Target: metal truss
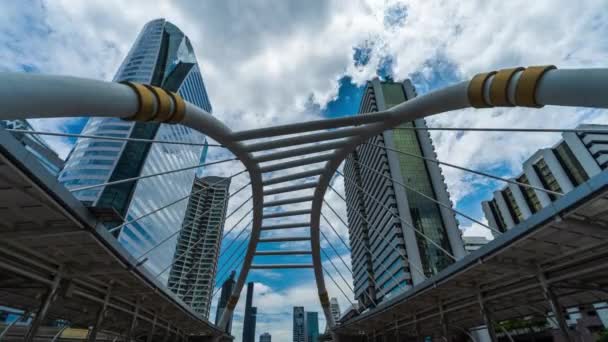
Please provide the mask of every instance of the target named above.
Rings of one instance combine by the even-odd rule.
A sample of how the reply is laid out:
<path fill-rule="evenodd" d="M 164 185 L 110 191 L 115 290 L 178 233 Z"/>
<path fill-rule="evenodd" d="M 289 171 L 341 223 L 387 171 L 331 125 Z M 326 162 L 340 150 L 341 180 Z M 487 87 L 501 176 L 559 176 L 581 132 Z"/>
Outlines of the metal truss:
<path fill-rule="evenodd" d="M 331 119 L 297 123 L 235 132 L 207 112 L 181 99 L 178 95 L 132 83 L 122 84 L 67 77 L 6 73 L 0 74 L 0 98 L 2 102 L 0 113 L 1 119 L 84 116 L 118 117 L 127 120 L 179 123 L 199 131 L 228 149 L 245 167 L 251 180 L 253 215 L 251 235 L 241 270 L 226 309 L 219 322 L 220 328 L 225 328 L 236 305 L 250 269 L 313 267 L 319 297 L 328 326 L 333 329 L 335 324 L 324 279 L 320 243 L 320 222 L 323 200 L 333 175 L 344 160 L 356 147 L 384 131 L 404 123 L 436 114 L 472 107 L 477 108 L 522 106 L 536 108 L 546 105 L 581 106 L 608 108 L 608 98 L 605 94 L 605 87 L 608 80 L 608 69 L 559 70 L 552 67 L 531 67 L 480 74 L 471 79 L 410 100 L 382 112 Z M 267 230 L 290 229 L 296 227 L 308 227 L 310 235 L 304 239 L 310 242 L 312 264 L 258 265 L 253 263 L 259 243 L 301 241 L 302 237 L 285 237 L 278 239 L 260 239 L 261 232 Z M 308 216 L 308 220 L 298 224 L 272 224 L 272 219 Z M 284 197 L 291 192 L 305 189 L 312 190 L 312 195 L 297 197 Z M 278 250 L 275 255 L 296 253 L 296 251 Z"/>

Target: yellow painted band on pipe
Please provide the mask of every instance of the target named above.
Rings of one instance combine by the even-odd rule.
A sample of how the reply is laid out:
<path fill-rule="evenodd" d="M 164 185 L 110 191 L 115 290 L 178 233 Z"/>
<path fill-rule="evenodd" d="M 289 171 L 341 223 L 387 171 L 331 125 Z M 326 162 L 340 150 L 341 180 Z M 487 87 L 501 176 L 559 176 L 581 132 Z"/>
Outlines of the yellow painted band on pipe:
<path fill-rule="evenodd" d="M 484 90 L 485 84 L 490 77 L 497 72 L 491 72 L 478 74 L 473 77 L 469 83 L 468 90 L 468 96 L 469 102 L 472 107 L 479 108 L 487 108 L 492 106 L 486 102 L 484 96 Z"/>
<path fill-rule="evenodd" d="M 536 91 L 538 83 L 544 74 L 548 71 L 557 68 L 550 64 L 549 66 L 532 66 L 525 69 L 518 81 L 515 94 L 515 101 L 517 106 L 532 107 L 541 108 L 543 105 L 537 103 L 536 98 Z"/>
<path fill-rule="evenodd" d="M 167 91 L 161 88 L 149 85 L 145 85 L 156 97 L 158 106 L 157 109 L 156 114 L 153 119 L 154 121 L 159 122 L 164 122 L 168 120 L 172 115 L 172 101 L 171 97 L 167 93 Z"/>
<path fill-rule="evenodd" d="M 131 116 L 123 119 L 134 121 L 148 121 L 155 116 L 155 107 L 156 103 L 154 94 L 148 89 L 144 85 L 126 81 L 128 82 L 120 82 L 123 84 L 128 86 L 135 91 L 138 99 L 138 111 Z"/>
<path fill-rule="evenodd" d="M 185 103 L 183 99 L 179 94 L 167 91 L 167 92 L 172 99 L 173 101 L 174 106 L 173 108 L 173 112 L 171 116 L 166 122 L 169 123 L 178 123 L 182 121 L 185 116 L 185 112 L 186 108 Z"/>
<path fill-rule="evenodd" d="M 509 100 L 508 95 L 508 91 L 510 82 L 514 75 L 518 72 L 525 69 L 522 67 L 518 67 L 514 68 L 504 69 L 498 71 L 492 81 L 489 94 L 490 100 L 493 106 L 515 106 Z"/>

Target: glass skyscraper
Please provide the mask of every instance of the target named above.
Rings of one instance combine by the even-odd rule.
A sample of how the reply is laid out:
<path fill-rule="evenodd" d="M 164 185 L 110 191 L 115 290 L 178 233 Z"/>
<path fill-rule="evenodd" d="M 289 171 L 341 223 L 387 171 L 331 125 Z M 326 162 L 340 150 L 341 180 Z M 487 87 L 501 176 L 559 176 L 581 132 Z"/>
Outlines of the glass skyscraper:
<path fill-rule="evenodd" d="M 106 141 L 95 139 L 79 139 L 70 154 L 65 167 L 59 176 L 59 181 L 71 189 L 182 168 L 204 162 L 205 150 L 200 146 L 157 144 L 129 141 Z M 173 24 L 163 19 L 156 19 L 146 24 L 114 77 L 114 81 L 130 81 L 154 85 L 179 93 L 186 100 L 210 112 L 211 107 L 191 43 L 187 37 Z M 78 191 L 72 193 L 97 213 L 105 213 L 105 224 L 110 228 L 132 220 L 189 194 L 197 171 L 189 170 L 132 182 Z M 126 225 L 115 233 L 119 241 L 137 258 L 181 227 L 188 201 L 183 201 L 131 224 Z M 166 140 L 203 143 L 206 137 L 198 132 L 180 125 L 131 122 L 113 118 L 91 118 L 84 128 L 83 134 L 113 137 Z M 145 265 L 155 273 L 171 263 L 176 241 L 176 235 L 149 254 Z"/>
<path fill-rule="evenodd" d="M 412 129 L 426 127 L 425 121 L 421 119 L 405 123 L 368 140 L 368 144 L 361 145 L 346 159 L 344 168 L 345 180 L 345 190 L 351 247 L 355 297 L 363 307 L 367 307 L 410 287 L 435 274 L 451 264 L 453 260 L 441 248 L 458 258 L 464 257 L 465 252 L 455 216 L 450 210 L 439 206 L 428 198 L 450 205 L 449 195 L 440 170 L 436 164 L 409 155 L 413 155 L 436 159 L 430 135 L 426 131 Z M 416 96 L 415 89 L 407 79 L 404 83 L 385 82 L 375 79 L 366 86 L 360 107 L 360 115 L 385 110 Z"/>
<path fill-rule="evenodd" d="M 318 342 L 319 338 L 319 333 L 318 312 L 306 312 L 305 319 L 306 334 L 305 338 L 305 342 Z"/>
<path fill-rule="evenodd" d="M 57 154 L 41 137 L 37 135 L 14 131 L 10 133 L 25 146 L 27 150 L 32 153 L 44 168 L 56 177 L 64 166 L 64 162 Z M 23 119 L 13 119 L 11 120 L 0 120 L 0 127 L 8 129 L 27 131 L 32 131 L 34 130 L 27 120 Z"/>

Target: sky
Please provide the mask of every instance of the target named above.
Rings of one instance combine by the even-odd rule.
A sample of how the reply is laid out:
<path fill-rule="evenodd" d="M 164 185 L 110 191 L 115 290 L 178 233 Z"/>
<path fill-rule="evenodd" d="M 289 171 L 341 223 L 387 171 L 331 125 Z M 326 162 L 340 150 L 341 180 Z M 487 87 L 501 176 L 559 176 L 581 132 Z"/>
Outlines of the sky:
<path fill-rule="evenodd" d="M 69 75 L 110 81 L 142 26 L 149 20 L 164 17 L 182 29 L 192 41 L 216 116 L 234 130 L 356 114 L 364 82 L 376 76 L 398 80 L 411 78 L 419 95 L 468 78 L 480 72 L 521 65 L 553 64 L 561 68 L 606 66 L 608 51 L 608 16 L 606 0 L 551 0 L 391 1 L 387 0 L 235 1 L 143 1 L 1 0 L 0 5 L 0 71 L 11 71 Z M 506 177 L 517 175 L 524 160 L 538 149 L 556 144 L 560 134 L 433 131 L 431 135 L 440 160 Z M 293 305 L 304 305 L 307 311 L 320 311 L 312 271 L 255 271 L 248 279 L 257 283 L 254 303 L 258 308 L 257 335 L 268 330 L 276 341 L 291 341 L 291 313 Z M 427 118 L 430 127 L 481 127 L 574 128 L 580 123 L 608 123 L 608 113 L 602 110 L 548 106 L 539 110 L 515 108 L 455 111 Z M 504 184 L 457 170 L 442 167 L 452 199 L 459 210 L 483 221 L 480 203 Z M 85 119 L 32 120 L 36 129 L 76 133 L 84 126 Z M 348 252 L 325 222 L 321 228 L 349 265 Z M 464 235 L 490 235 L 483 227 L 459 218 Z M 47 138 L 61 156 L 66 156 L 74 142 L 70 139 Z M 338 217 L 324 209 L 325 214 L 341 236 L 347 237 L 347 230 Z M 350 304 L 331 281 L 326 279 L 330 295 L 338 298 L 343 310 Z M 243 300 L 238 307 L 233 331 L 238 342 L 241 338 Z M 343 202 L 331 191 L 326 198 L 344 218 Z M 242 166 L 235 165 L 206 169 L 209 174 L 228 174 Z M 210 148 L 208 161 L 226 158 L 226 152 Z M 334 262 L 350 282 L 349 274 L 338 257 L 329 250 Z M 248 210 L 246 206 L 225 224 L 228 230 Z M 245 191 L 230 204 L 233 209 L 250 195 Z M 248 182 L 245 176 L 233 180 L 233 190 Z M 350 298 L 352 294 L 335 272 L 330 271 Z M 335 179 L 333 183 L 338 192 L 343 192 L 343 180 Z M 245 219 L 232 236 L 246 224 Z M 328 270 L 333 268 L 324 258 Z"/>

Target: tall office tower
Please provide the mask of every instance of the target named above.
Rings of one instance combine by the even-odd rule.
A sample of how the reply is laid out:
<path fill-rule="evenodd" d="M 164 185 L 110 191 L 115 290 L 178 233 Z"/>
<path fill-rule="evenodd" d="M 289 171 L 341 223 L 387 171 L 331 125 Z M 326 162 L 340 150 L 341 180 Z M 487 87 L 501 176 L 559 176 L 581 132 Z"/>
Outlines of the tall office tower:
<path fill-rule="evenodd" d="M 58 180 L 70 189 L 101 184 L 108 182 L 192 166 L 204 160 L 205 154 L 201 146 L 158 144 L 134 141 L 107 141 L 83 138 L 78 140 L 67 160 L 66 165 Z M 154 85 L 178 93 L 186 100 L 210 112 L 211 107 L 191 43 L 187 37 L 173 24 L 163 19 L 157 19 L 146 24 L 114 77 L 113 81 L 130 81 Z M 108 227 L 117 227 L 125 221 L 130 221 L 189 194 L 195 175 L 195 169 L 109 186 L 101 186 L 72 193 L 102 218 Z M 181 226 L 187 203 L 183 201 L 114 231 L 121 243 L 136 257 L 151 249 L 161 241 L 176 231 Z M 205 135 L 180 125 L 132 122 L 113 118 L 91 118 L 84 127 L 83 134 L 124 138 L 151 139 L 201 143 L 205 142 Z M 175 244 L 175 237 L 163 244 L 145 256 L 149 259 L 144 265 L 155 272 L 170 264 Z"/>
<path fill-rule="evenodd" d="M 26 133 L 23 132 L 11 131 L 12 135 L 23 144 L 26 149 L 31 152 L 45 169 L 50 172 L 56 178 L 64 166 L 64 162 L 57 154 L 40 136 Z M 0 127 L 8 129 L 27 131 L 32 131 L 34 130 L 30 124 L 24 119 L 14 119 L 12 120 L 0 120 Z"/>
<path fill-rule="evenodd" d="M 330 310 L 335 322 L 338 322 L 340 318 L 341 314 L 340 308 L 339 305 L 337 298 L 333 297 L 331 298 L 330 299 Z M 329 333 L 329 327 L 327 324 L 325 328 L 325 333 Z"/>
<path fill-rule="evenodd" d="M 168 282 L 168 287 L 197 312 L 208 318 L 211 305 L 212 295 L 214 288 L 217 265 L 228 203 L 228 193 L 231 179 L 213 176 L 195 179 L 184 218 L 178 238 Z"/>
<path fill-rule="evenodd" d="M 227 305 L 230 296 L 233 290 L 235 283 L 235 271 L 233 270 L 230 275 L 228 279 L 226 280 L 222 286 L 221 292 L 217 307 L 215 320 L 215 324 L 219 326 L 219 321 Z M 232 325 L 232 314 L 228 321 L 226 332 L 230 334 Z"/>
<path fill-rule="evenodd" d="M 260 334 L 259 342 L 270 342 L 272 341 L 271 336 L 268 332 L 266 332 L 261 335 Z"/>
<path fill-rule="evenodd" d="M 318 342 L 319 338 L 319 333 L 318 312 L 306 312 L 305 317 L 305 342 Z"/>
<path fill-rule="evenodd" d="M 585 133 L 565 132 L 559 142 L 550 148 L 540 149 L 524 162 L 522 173 L 513 179 L 517 182 L 556 192 L 567 193 L 571 191 L 594 176 L 608 169 L 608 134 L 602 133 Z M 482 202 L 482 208 L 490 226 L 501 232 L 505 232 L 558 199 L 561 196 L 514 184 L 510 184 L 495 192 L 492 200 Z M 577 129 L 587 129 L 608 130 L 608 125 L 579 125 Z"/>
<path fill-rule="evenodd" d="M 330 299 L 330 308 L 332 315 L 334 318 L 335 322 L 339 322 L 338 321 L 340 317 L 341 313 L 339 305 L 337 298 L 333 297 L 331 298 Z"/>
<path fill-rule="evenodd" d="M 298 306 L 293 308 L 293 342 L 305 342 L 305 313 L 303 307 Z"/>
<path fill-rule="evenodd" d="M 431 240 L 456 257 L 461 259 L 465 254 L 463 244 L 455 216 L 450 210 L 439 206 L 424 195 L 446 204 L 451 203 L 441 171 L 437 164 L 399 153 L 394 150 L 435 159 L 436 157 L 430 136 L 427 131 L 410 129 L 427 127 L 422 118 L 382 133 L 360 146 L 346 159 L 344 168 L 346 201 L 350 236 L 355 296 L 363 308 L 372 305 L 371 298 L 377 303 L 387 296 L 392 296 L 402 289 L 406 289 L 437 273 L 454 262 L 447 254 L 428 240 Z M 359 110 L 360 115 L 385 110 L 416 96 L 415 90 L 409 79 L 401 83 L 385 82 L 375 79 L 366 86 Z M 408 263 L 402 255 L 407 255 Z"/>
<path fill-rule="evenodd" d="M 485 245 L 489 242 L 491 241 L 486 238 L 487 237 L 479 236 L 463 236 L 464 246 L 467 253 L 471 253 L 479 249 Z"/>
<path fill-rule="evenodd" d="M 249 282 L 247 285 L 246 306 L 245 308 L 243 330 L 243 335 L 242 342 L 255 342 L 255 332 L 256 324 L 257 308 L 252 306 L 254 287 L 254 282 Z"/>

